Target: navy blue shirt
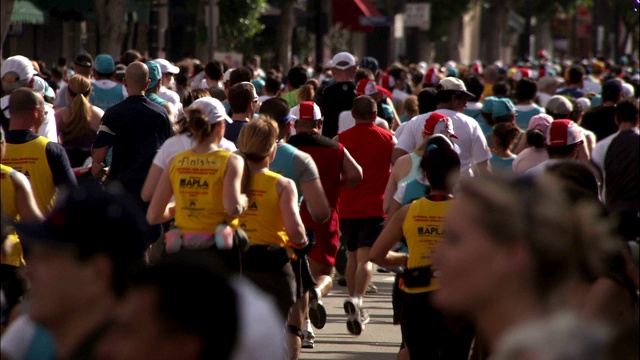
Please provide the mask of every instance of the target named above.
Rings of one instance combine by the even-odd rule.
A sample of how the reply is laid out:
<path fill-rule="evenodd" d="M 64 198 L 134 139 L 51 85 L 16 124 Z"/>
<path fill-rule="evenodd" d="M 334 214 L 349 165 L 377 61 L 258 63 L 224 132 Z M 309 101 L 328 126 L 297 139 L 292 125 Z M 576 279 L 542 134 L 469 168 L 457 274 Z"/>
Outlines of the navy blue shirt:
<path fill-rule="evenodd" d="M 174 135 L 171 122 L 164 108 L 143 96 L 137 95 L 128 97 L 123 101 L 107 109 L 103 115 L 101 127 L 93 144 L 93 148 L 113 147 L 112 163 L 107 177 L 107 181 L 118 180 L 132 194 L 138 199 L 147 174 L 158 149 L 166 139 Z"/>
<path fill-rule="evenodd" d="M 226 125 L 224 137 L 228 140 L 234 142 L 237 146 L 237 141 L 241 130 L 245 125 L 249 123 L 248 121 L 239 120 L 235 120 L 231 123 L 224 124 Z"/>

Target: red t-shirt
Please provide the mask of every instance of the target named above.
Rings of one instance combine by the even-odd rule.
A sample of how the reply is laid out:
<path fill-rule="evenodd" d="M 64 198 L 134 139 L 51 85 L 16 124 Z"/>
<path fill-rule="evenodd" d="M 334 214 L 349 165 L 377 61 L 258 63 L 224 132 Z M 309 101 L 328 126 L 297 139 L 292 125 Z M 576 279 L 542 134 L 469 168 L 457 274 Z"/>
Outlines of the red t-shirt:
<path fill-rule="evenodd" d="M 357 123 L 355 126 L 339 134 L 339 141 L 349 152 L 357 163 L 361 166 L 363 173 L 363 179 L 352 188 L 341 189 L 338 207 L 338 212 L 341 219 L 349 219 L 387 216 L 383 210 L 383 197 L 390 172 L 391 155 L 394 146 L 393 135 L 388 131 L 376 126 L 372 123 Z"/>

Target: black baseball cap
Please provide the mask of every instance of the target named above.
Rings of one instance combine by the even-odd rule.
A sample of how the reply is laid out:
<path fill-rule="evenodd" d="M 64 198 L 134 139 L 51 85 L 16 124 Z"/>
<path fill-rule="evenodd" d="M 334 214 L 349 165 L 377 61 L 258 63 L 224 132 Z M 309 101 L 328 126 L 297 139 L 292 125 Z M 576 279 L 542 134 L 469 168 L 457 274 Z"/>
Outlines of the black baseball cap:
<path fill-rule="evenodd" d="M 91 67 L 93 63 L 93 59 L 91 55 L 87 53 L 79 53 L 74 59 L 74 64 L 82 67 L 86 67 L 90 68 Z"/>

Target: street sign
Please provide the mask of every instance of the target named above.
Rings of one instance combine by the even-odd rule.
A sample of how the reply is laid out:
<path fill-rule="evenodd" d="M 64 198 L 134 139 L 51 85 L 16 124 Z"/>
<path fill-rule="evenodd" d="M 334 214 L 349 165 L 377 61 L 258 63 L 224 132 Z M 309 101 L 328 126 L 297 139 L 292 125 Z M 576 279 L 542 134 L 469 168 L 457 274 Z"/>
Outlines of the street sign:
<path fill-rule="evenodd" d="M 430 9 L 431 3 L 407 3 L 405 6 L 405 15 L 404 22 L 406 27 L 417 27 L 423 30 L 429 30 L 430 26 L 430 17 L 431 19 Z"/>
<path fill-rule="evenodd" d="M 392 18 L 393 17 L 387 16 L 360 16 L 359 19 L 359 25 L 362 26 L 385 27 L 389 26 L 393 23 Z"/>

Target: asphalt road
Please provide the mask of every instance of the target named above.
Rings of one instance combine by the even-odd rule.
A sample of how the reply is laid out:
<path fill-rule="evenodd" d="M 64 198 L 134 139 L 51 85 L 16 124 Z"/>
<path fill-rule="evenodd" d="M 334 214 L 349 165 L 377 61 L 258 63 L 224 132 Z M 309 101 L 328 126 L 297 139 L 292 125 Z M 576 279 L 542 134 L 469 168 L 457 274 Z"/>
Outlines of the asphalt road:
<path fill-rule="evenodd" d="M 369 312 L 371 319 L 360 336 L 354 336 L 349 333 L 346 326 L 346 316 L 343 309 L 343 303 L 347 296 L 347 288 L 335 284 L 330 294 L 322 299 L 327 311 L 327 322 L 324 328 L 320 330 L 314 329 L 316 337 L 314 349 L 303 349 L 300 359 L 344 359 L 367 360 L 379 360 L 396 359 L 401 337 L 399 325 L 395 327 L 392 322 L 391 290 L 394 278 L 392 274 L 376 272 L 374 267 L 373 281 L 379 291 L 375 294 L 366 294 L 364 302 L 364 306 Z"/>

